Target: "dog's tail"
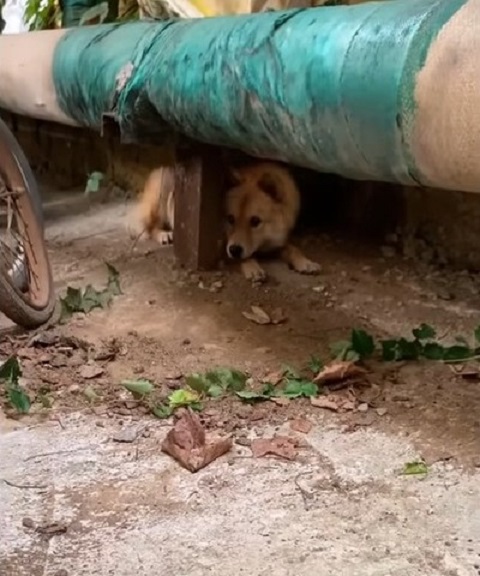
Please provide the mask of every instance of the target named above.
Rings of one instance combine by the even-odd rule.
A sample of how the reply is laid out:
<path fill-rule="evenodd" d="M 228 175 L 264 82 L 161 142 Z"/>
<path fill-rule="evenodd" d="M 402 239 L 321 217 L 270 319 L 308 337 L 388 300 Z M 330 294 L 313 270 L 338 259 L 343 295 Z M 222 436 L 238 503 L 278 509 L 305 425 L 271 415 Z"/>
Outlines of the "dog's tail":
<path fill-rule="evenodd" d="M 149 175 L 147 179 L 139 202 L 136 207 L 134 216 L 136 232 L 145 233 L 150 237 L 154 237 L 157 231 L 162 230 L 173 230 L 174 220 L 174 181 L 173 168 L 165 166 L 153 170 Z"/>

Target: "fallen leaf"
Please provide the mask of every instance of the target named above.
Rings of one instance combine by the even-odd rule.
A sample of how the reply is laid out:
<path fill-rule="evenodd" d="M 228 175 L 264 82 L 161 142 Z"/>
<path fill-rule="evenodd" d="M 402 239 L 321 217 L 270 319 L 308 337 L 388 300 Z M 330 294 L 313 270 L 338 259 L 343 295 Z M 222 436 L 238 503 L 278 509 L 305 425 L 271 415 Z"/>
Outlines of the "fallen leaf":
<path fill-rule="evenodd" d="M 353 377 L 365 374 L 366 370 L 351 361 L 333 361 L 333 362 L 325 366 L 314 379 L 314 382 L 327 385 L 330 383 L 341 381 Z"/>
<path fill-rule="evenodd" d="M 100 376 L 104 373 L 104 369 L 97 364 L 84 364 L 79 370 L 79 374 L 82 378 L 87 379 L 92 379 L 96 378 Z"/>
<path fill-rule="evenodd" d="M 122 382 L 122 386 L 123 386 L 135 396 L 145 396 L 149 394 L 154 390 L 154 386 L 149 380 L 143 379 L 137 380 L 126 380 Z"/>
<path fill-rule="evenodd" d="M 425 462 L 421 461 L 414 462 L 410 462 L 405 464 L 401 473 L 403 475 L 426 475 L 428 472 L 428 468 Z"/>
<path fill-rule="evenodd" d="M 311 405 L 315 407 L 330 410 L 336 412 L 345 412 L 354 410 L 356 406 L 355 402 L 339 394 L 329 394 L 310 398 Z"/>
<path fill-rule="evenodd" d="M 242 315 L 247 319 L 255 323 L 260 325 L 264 325 L 271 324 L 272 322 L 270 317 L 261 307 L 257 306 L 251 306 L 251 312 L 242 312 Z"/>
<path fill-rule="evenodd" d="M 168 454 L 182 466 L 191 472 L 195 472 L 203 468 L 227 452 L 232 448 L 233 442 L 231 437 L 225 438 L 207 438 L 203 427 L 198 416 L 188 409 L 176 423 L 173 429 L 169 431 L 162 445 L 162 451 Z"/>
<path fill-rule="evenodd" d="M 311 431 L 313 425 L 309 420 L 301 418 L 297 418 L 297 419 L 291 421 L 290 424 L 290 428 L 295 431 L 300 433 L 307 434 Z"/>
<path fill-rule="evenodd" d="M 251 448 L 254 458 L 261 458 L 269 455 L 282 458 L 289 460 L 294 460 L 297 454 L 297 444 L 293 438 L 282 436 L 277 436 L 273 438 L 260 438 L 252 440 L 251 444 Z"/>
<path fill-rule="evenodd" d="M 284 377 L 285 372 L 283 371 L 277 371 L 269 373 L 267 375 L 262 378 L 262 383 L 267 383 L 271 384 L 275 386 L 281 383 Z"/>

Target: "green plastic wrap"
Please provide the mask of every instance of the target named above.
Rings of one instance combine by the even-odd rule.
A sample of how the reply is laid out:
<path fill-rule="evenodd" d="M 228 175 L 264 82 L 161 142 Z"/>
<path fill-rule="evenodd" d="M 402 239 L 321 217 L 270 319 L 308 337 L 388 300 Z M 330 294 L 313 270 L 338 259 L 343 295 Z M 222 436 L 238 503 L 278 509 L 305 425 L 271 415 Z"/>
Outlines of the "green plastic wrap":
<path fill-rule="evenodd" d="M 162 140 L 178 132 L 196 140 L 241 149 L 248 153 L 355 178 L 378 179 L 409 184 L 422 181 L 409 146 L 415 113 L 414 92 L 416 74 L 422 68 L 430 44 L 444 25 L 467 0 L 393 0 L 349 6 L 328 7 L 229 17 L 137 23 L 80 28 L 68 32 L 58 44 L 54 59 L 54 80 L 61 108 L 81 124 L 101 130 L 104 115 L 114 115 L 125 140 Z"/>

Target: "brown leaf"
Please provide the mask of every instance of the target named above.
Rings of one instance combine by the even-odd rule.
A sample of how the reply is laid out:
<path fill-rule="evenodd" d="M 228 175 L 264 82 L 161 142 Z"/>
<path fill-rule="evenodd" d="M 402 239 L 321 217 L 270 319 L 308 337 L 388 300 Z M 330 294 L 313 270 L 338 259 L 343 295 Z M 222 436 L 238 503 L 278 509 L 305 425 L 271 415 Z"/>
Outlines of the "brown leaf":
<path fill-rule="evenodd" d="M 191 472 L 195 472 L 203 468 L 227 452 L 232 448 L 232 438 L 207 438 L 203 427 L 198 416 L 191 411 L 185 411 L 183 415 L 176 423 L 173 429 L 169 431 L 161 447 L 162 451 L 168 454 L 182 466 Z"/>
<path fill-rule="evenodd" d="M 276 371 L 274 372 L 268 373 L 267 375 L 262 378 L 262 383 L 269 384 L 271 384 L 275 386 L 279 384 L 280 384 L 284 377 L 285 372 L 283 371 Z"/>
<path fill-rule="evenodd" d="M 316 397 L 311 397 L 310 400 L 312 406 L 319 408 L 330 410 L 336 412 L 343 412 L 350 411 L 354 410 L 356 406 L 355 402 L 348 398 L 339 394 L 331 394 L 327 395 L 323 395 Z"/>
<path fill-rule="evenodd" d="M 251 447 L 254 458 L 258 458 L 270 455 L 290 460 L 294 460 L 297 454 L 297 444 L 293 438 L 282 436 L 277 436 L 273 438 L 261 438 L 252 440 Z"/>
<path fill-rule="evenodd" d="M 307 434 L 311 431 L 313 425 L 309 420 L 301 418 L 297 418 L 297 419 L 291 421 L 290 424 L 290 428 L 295 431 L 300 433 Z"/>
<path fill-rule="evenodd" d="M 333 362 L 325 366 L 314 379 L 314 383 L 324 384 L 328 385 L 330 383 L 336 382 L 367 373 L 363 368 L 350 361 L 333 361 Z"/>
<path fill-rule="evenodd" d="M 242 312 L 242 315 L 247 319 L 257 324 L 265 325 L 273 323 L 270 317 L 261 307 L 257 306 L 251 306 L 251 312 Z"/>
<path fill-rule="evenodd" d="M 100 366 L 96 364 L 84 364 L 79 370 L 79 374 L 82 378 L 87 379 L 92 379 L 96 378 L 100 376 L 104 373 L 104 369 Z"/>

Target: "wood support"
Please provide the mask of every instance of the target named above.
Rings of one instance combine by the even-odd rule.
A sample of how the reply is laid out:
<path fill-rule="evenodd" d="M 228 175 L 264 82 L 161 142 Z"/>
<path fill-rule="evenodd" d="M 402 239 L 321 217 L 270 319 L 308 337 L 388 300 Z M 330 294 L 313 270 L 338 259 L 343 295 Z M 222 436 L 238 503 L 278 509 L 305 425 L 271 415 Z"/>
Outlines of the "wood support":
<path fill-rule="evenodd" d="M 224 239 L 224 202 L 223 195 L 225 184 L 225 171 L 220 151 L 214 148 L 206 147 L 199 151 L 191 152 L 178 158 L 175 168 L 175 200 L 174 251 L 180 265 L 191 270 L 204 270 L 213 269 L 218 266 L 222 254 Z"/>

